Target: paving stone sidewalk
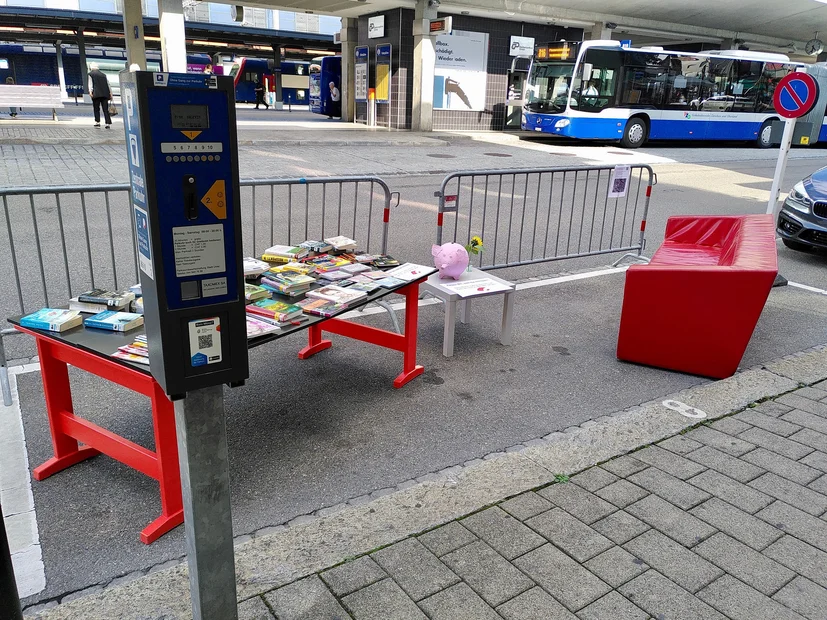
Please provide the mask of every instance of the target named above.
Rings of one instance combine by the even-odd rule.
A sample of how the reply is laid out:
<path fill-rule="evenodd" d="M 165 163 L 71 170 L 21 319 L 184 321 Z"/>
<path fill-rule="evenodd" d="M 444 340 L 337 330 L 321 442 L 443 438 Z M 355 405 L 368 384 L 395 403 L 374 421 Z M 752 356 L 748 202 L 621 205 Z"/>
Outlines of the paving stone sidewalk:
<path fill-rule="evenodd" d="M 827 618 L 827 380 L 811 388 L 806 387 L 596 466 L 546 487 L 524 493 L 483 510 L 243 602 L 240 607 L 242 618 L 293 620 L 551 620 L 701 619 L 774 620 Z"/>

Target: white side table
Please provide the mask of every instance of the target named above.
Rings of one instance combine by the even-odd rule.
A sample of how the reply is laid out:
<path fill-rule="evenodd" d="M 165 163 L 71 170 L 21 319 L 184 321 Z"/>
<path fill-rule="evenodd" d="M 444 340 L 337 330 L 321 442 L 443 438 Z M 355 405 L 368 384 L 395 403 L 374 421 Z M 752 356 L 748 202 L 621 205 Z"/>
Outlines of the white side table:
<path fill-rule="evenodd" d="M 455 329 L 458 301 L 460 305 L 460 321 L 464 324 L 470 323 L 470 306 L 473 298 L 500 294 L 504 295 L 500 342 L 507 346 L 512 344 L 512 327 L 514 294 L 516 290 L 515 284 L 472 267 L 470 271 L 465 271 L 458 280 L 450 279 L 440 279 L 438 273 L 432 274 L 420 287 L 421 293 L 427 293 L 439 299 L 444 303 L 445 313 L 445 320 L 443 344 L 443 355 L 447 357 L 453 356 Z M 461 297 L 454 291 L 443 285 L 447 283 L 480 279 L 484 278 L 492 280 L 500 284 L 509 286 L 507 290 L 475 293 L 469 296 Z"/>

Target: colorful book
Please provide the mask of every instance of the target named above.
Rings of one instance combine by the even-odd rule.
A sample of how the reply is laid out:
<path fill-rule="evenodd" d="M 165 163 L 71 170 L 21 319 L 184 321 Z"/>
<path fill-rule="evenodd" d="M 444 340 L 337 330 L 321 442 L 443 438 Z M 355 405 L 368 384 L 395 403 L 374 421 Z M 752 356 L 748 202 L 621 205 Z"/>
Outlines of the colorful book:
<path fill-rule="evenodd" d="M 24 316 L 20 321 L 20 325 L 27 328 L 37 329 L 56 332 L 63 332 L 78 326 L 82 324 L 83 318 L 78 310 L 72 310 L 44 308 L 31 314 Z"/>
<path fill-rule="evenodd" d="M 374 266 L 379 267 L 386 267 L 397 266 L 400 264 L 398 260 L 388 255 L 376 255 L 372 261 Z"/>
<path fill-rule="evenodd" d="M 323 261 L 315 264 L 316 272 L 320 273 L 338 270 L 342 267 L 350 264 L 350 261 L 338 257 L 328 256 L 328 260 Z"/>
<path fill-rule="evenodd" d="M 96 304 L 104 306 L 110 309 L 120 309 L 126 307 L 136 297 L 135 293 L 129 290 L 115 291 L 110 291 L 100 288 L 96 288 L 76 296 L 79 303 Z"/>
<path fill-rule="evenodd" d="M 364 272 L 359 275 L 369 278 L 373 280 L 379 280 L 383 279 L 387 276 L 385 271 L 381 271 L 377 270 L 377 271 Z"/>
<path fill-rule="evenodd" d="M 349 274 L 356 274 L 371 271 L 371 267 L 365 264 L 357 263 L 354 263 L 340 267 L 340 270 Z"/>
<path fill-rule="evenodd" d="M 355 250 L 357 246 L 356 241 L 347 237 L 339 235 L 339 236 L 324 239 L 324 241 L 333 246 L 334 249 L 338 251 L 348 251 Z"/>
<path fill-rule="evenodd" d="M 308 250 L 305 248 L 300 246 L 278 245 L 274 245 L 264 251 L 262 259 L 266 261 L 272 257 L 282 259 L 286 259 L 290 261 L 298 260 L 308 255 Z"/>
<path fill-rule="evenodd" d="M 402 285 L 406 283 L 406 281 L 392 276 L 387 276 L 380 280 L 374 281 L 380 286 L 386 288 L 394 288 Z"/>
<path fill-rule="evenodd" d="M 320 254 L 325 253 L 333 249 L 332 245 L 323 241 L 307 240 L 299 246 L 305 249 L 311 254 Z"/>
<path fill-rule="evenodd" d="M 332 316 L 348 308 L 346 304 L 340 304 L 324 299 L 318 299 L 308 298 L 297 304 L 306 313 L 313 315 L 327 317 Z"/>
<path fill-rule="evenodd" d="M 404 264 L 384 272 L 389 276 L 395 277 L 409 282 L 423 277 L 434 270 L 433 268 L 411 263 L 404 263 Z"/>
<path fill-rule="evenodd" d="M 302 310 L 298 306 L 281 301 L 269 299 L 270 300 L 260 300 L 246 307 L 247 312 L 260 315 L 274 318 L 280 321 L 287 321 L 296 316 L 301 316 Z"/>
<path fill-rule="evenodd" d="M 139 364 L 146 365 L 150 364 L 149 358 L 139 355 L 119 350 L 111 354 L 111 357 L 128 361 Z"/>
<path fill-rule="evenodd" d="M 245 279 L 251 279 L 259 276 L 270 268 L 270 263 L 251 257 L 247 257 L 243 259 L 243 268 Z"/>
<path fill-rule="evenodd" d="M 245 283 L 244 287 L 245 295 L 245 299 L 248 301 L 255 301 L 266 298 L 270 297 L 270 291 L 263 287 L 251 284 Z"/>
<path fill-rule="evenodd" d="M 323 272 L 319 274 L 319 278 L 330 281 L 335 281 L 349 279 L 352 275 L 352 274 L 345 272 L 344 269 L 339 269 L 327 272 Z"/>
<path fill-rule="evenodd" d="M 83 321 L 85 327 L 112 331 L 125 332 L 143 325 L 144 321 L 144 317 L 140 314 L 114 311 L 104 311 L 87 318 Z"/>
<path fill-rule="evenodd" d="M 118 350 L 122 352 L 127 353 L 134 355 L 138 355 L 144 357 L 148 357 L 149 355 L 148 349 L 145 347 L 135 346 L 134 343 L 131 345 L 127 345 L 119 347 L 118 346 Z"/>
<path fill-rule="evenodd" d="M 359 263 L 363 263 L 368 264 L 373 262 L 377 258 L 373 255 L 364 253 L 362 254 L 357 254 L 353 257 L 353 261 Z"/>
<path fill-rule="evenodd" d="M 246 330 L 247 338 L 250 339 L 272 333 L 276 333 L 280 331 L 281 328 L 277 325 L 257 318 L 248 314 L 246 318 Z"/>
<path fill-rule="evenodd" d="M 287 263 L 270 267 L 271 268 L 262 274 L 263 277 L 272 277 L 277 274 L 296 275 L 307 275 L 313 272 L 315 268 L 313 265 L 291 261 Z"/>
<path fill-rule="evenodd" d="M 334 285 L 327 286 L 309 291 L 306 295 L 310 297 L 329 300 L 339 304 L 351 304 L 359 301 L 367 297 L 367 293 L 363 291 L 354 291 L 352 287 L 345 288 Z"/>
<path fill-rule="evenodd" d="M 380 283 L 382 281 L 374 281 L 370 280 L 367 282 L 355 283 L 350 287 L 352 291 L 353 290 L 363 291 L 369 293 L 383 287 Z"/>

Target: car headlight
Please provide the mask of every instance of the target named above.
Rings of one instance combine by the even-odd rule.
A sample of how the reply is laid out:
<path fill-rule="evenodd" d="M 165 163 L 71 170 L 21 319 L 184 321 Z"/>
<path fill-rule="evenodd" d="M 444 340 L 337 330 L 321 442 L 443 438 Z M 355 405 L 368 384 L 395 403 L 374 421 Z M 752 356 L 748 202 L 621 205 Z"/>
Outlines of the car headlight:
<path fill-rule="evenodd" d="M 570 120 L 565 118 L 557 121 L 556 122 L 554 126 L 557 129 L 559 129 L 567 127 L 570 125 Z"/>
<path fill-rule="evenodd" d="M 812 205 L 812 201 L 806 191 L 803 181 L 801 181 L 793 187 L 789 194 L 787 203 L 792 207 L 799 211 L 806 213 L 810 212 Z"/>

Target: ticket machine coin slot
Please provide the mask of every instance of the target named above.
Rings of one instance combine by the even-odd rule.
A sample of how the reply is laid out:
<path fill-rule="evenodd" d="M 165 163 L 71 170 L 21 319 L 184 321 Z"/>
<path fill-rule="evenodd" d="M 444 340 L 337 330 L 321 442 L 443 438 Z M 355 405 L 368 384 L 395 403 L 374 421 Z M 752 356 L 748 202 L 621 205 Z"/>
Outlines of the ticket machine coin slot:
<path fill-rule="evenodd" d="M 185 217 L 189 220 L 195 220 L 198 216 L 198 202 L 196 192 L 196 178 L 192 175 L 185 175 L 183 179 L 183 190 Z"/>

